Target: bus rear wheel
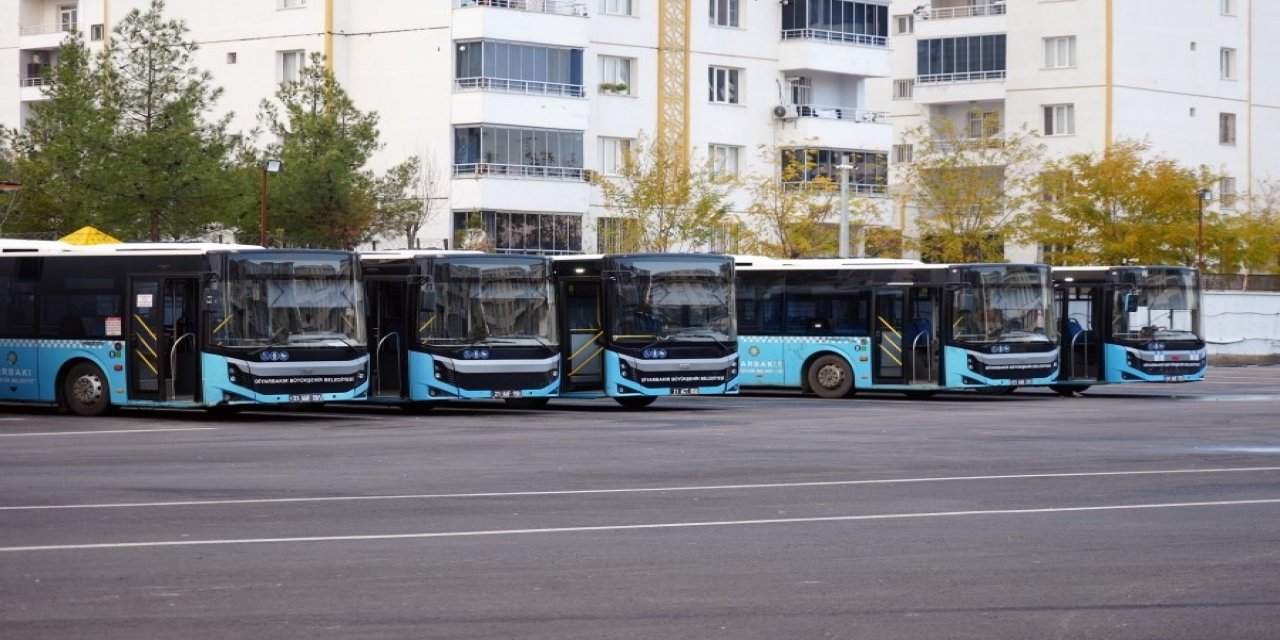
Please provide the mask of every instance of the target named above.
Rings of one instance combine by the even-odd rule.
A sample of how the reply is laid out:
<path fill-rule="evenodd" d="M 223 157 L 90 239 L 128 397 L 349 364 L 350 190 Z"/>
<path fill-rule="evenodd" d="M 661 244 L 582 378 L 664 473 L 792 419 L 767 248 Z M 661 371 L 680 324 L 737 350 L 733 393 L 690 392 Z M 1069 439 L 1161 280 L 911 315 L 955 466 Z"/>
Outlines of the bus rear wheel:
<path fill-rule="evenodd" d="M 828 354 L 820 357 L 813 362 L 806 371 L 806 380 L 810 389 L 818 396 L 822 398 L 841 398 L 851 395 L 854 391 L 854 384 L 852 370 L 848 362 L 844 359 L 838 356 Z"/>
<path fill-rule="evenodd" d="M 652 396 L 628 396 L 624 397 L 615 397 L 614 400 L 622 407 L 629 410 L 635 410 L 644 408 L 652 404 L 657 399 Z"/>
<path fill-rule="evenodd" d="M 110 408 L 109 383 L 101 370 L 94 364 L 83 362 L 73 366 L 64 380 L 63 394 L 66 407 L 76 415 L 89 417 L 102 415 Z"/>

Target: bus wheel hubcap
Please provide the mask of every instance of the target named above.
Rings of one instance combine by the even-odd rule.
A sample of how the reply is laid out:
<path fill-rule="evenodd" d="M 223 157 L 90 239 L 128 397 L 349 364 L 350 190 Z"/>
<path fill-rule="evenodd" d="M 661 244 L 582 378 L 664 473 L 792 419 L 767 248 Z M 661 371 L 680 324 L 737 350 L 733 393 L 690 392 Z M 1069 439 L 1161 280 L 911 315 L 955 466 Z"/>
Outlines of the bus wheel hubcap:
<path fill-rule="evenodd" d="M 837 388 L 841 383 L 844 376 L 839 366 L 829 365 L 820 369 L 817 376 L 819 384 L 826 388 Z"/>
<path fill-rule="evenodd" d="M 102 381 L 95 376 L 83 376 L 77 379 L 73 387 L 73 395 L 75 400 L 80 403 L 86 405 L 90 405 L 96 403 L 102 396 L 103 391 L 102 386 Z"/>

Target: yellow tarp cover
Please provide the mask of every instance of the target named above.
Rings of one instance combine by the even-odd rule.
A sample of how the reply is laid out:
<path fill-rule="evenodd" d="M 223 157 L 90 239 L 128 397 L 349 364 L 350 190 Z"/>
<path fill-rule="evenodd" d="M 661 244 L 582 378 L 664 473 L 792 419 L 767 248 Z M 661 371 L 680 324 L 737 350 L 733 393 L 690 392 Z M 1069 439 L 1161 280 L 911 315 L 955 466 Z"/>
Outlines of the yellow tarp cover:
<path fill-rule="evenodd" d="M 86 226 L 59 239 L 62 241 L 70 244 L 83 245 L 112 244 L 120 243 L 121 241 L 91 226 Z"/>

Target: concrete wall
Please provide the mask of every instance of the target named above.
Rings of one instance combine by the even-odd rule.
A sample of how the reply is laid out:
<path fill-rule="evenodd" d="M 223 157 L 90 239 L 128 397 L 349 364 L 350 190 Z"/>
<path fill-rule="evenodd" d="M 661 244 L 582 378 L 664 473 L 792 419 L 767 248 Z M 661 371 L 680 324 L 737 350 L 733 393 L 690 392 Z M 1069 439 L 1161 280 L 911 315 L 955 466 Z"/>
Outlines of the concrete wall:
<path fill-rule="evenodd" d="M 1280 363 L 1280 293 L 1207 291 L 1204 295 L 1204 326 L 1211 364 Z"/>

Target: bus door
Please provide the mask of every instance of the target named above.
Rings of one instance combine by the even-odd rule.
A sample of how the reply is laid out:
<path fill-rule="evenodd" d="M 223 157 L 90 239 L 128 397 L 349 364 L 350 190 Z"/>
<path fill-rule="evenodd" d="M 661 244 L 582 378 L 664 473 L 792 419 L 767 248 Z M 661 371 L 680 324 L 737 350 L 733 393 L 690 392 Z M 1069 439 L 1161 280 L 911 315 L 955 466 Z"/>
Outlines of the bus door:
<path fill-rule="evenodd" d="M 405 363 L 409 336 L 405 332 L 405 319 L 408 312 L 406 297 L 406 285 L 403 279 L 369 279 L 365 282 L 368 342 L 372 348 L 371 377 L 371 393 L 372 397 L 399 398 L 404 396 L 405 386 Z"/>
<path fill-rule="evenodd" d="M 1062 356 L 1061 378 L 1065 380 L 1082 381 L 1100 381 L 1104 376 L 1102 365 L 1103 345 L 1098 331 L 1100 314 L 1103 308 L 1107 293 L 1107 288 L 1100 284 L 1088 285 L 1079 284 L 1071 286 L 1061 287 L 1055 292 L 1058 305 L 1058 316 L 1063 324 L 1060 331 L 1063 347 L 1061 351 Z"/>
<path fill-rule="evenodd" d="M 941 380 L 939 342 L 937 332 L 938 288 L 903 286 L 888 286 L 877 289 L 875 295 L 875 328 L 873 332 L 873 381 L 878 384 L 937 384 Z"/>
<path fill-rule="evenodd" d="M 604 340 L 601 297 L 602 287 L 598 280 L 584 280 L 562 279 L 558 286 L 561 312 L 563 316 L 561 331 L 568 339 L 562 341 L 562 357 L 566 367 L 561 387 L 566 391 L 604 390 L 603 366 L 604 352 Z"/>
<path fill-rule="evenodd" d="M 130 279 L 129 312 L 126 335 L 128 394 L 130 398 L 160 401 L 197 400 L 199 360 L 197 321 L 200 316 L 196 307 L 200 279 L 192 277 L 144 276 Z"/>

